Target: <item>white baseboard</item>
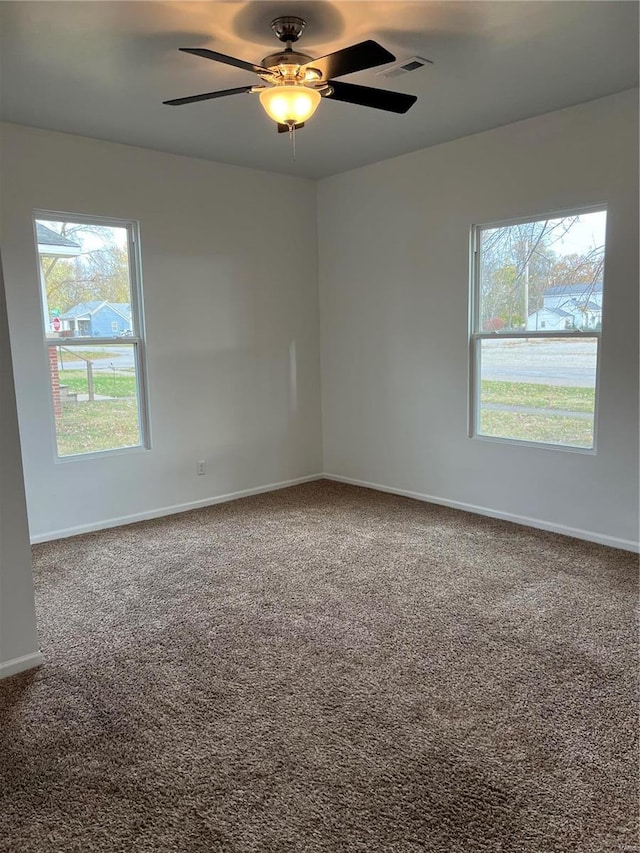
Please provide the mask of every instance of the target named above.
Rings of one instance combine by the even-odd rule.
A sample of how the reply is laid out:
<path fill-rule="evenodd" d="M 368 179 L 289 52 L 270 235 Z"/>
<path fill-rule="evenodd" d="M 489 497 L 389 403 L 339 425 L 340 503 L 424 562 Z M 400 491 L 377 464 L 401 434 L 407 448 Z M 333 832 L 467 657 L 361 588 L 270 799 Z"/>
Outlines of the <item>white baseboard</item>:
<path fill-rule="evenodd" d="M 265 493 L 305 483 L 323 479 L 323 474 L 315 474 L 280 482 L 264 485 L 230 493 L 172 506 L 158 508 L 148 511 L 109 519 L 95 523 L 86 524 L 40 534 L 31 537 L 32 544 L 65 538 L 82 534 L 180 513 L 259 494 Z"/>
<path fill-rule="evenodd" d="M 535 518 L 513 514 L 484 507 L 352 478 L 330 473 L 321 473 L 252 488 L 182 504 L 159 508 L 141 513 L 109 519 L 105 521 L 53 531 L 31 537 L 32 544 L 54 540 L 152 519 L 213 505 L 323 479 L 331 480 L 440 505 L 576 538 L 630 551 L 636 553 L 640 553 L 640 543 L 591 531 L 571 527 Z M 0 667 L 0 677 L 4 676 Z"/>
<path fill-rule="evenodd" d="M 24 671 L 30 669 L 43 665 L 44 659 L 42 652 L 38 651 L 33 653 L 26 655 L 4 662 L 0 663 L 0 680 Z"/>
<path fill-rule="evenodd" d="M 535 518 L 523 516 L 501 511 L 406 490 L 346 477 L 325 472 L 324 477 L 326 479 L 397 495 L 465 511 L 547 531 L 637 553 L 640 552 L 640 543 L 595 532 L 567 526 Z"/>

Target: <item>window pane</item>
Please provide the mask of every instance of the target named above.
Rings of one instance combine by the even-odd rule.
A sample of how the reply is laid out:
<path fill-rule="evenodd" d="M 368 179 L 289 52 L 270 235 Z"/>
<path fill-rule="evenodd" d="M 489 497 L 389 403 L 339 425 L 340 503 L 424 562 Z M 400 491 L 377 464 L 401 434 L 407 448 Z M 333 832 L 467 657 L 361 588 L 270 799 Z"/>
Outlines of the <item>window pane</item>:
<path fill-rule="evenodd" d="M 601 329 L 603 274 L 605 250 L 606 210 L 571 216 L 514 224 L 492 229 L 483 227 L 479 232 L 480 264 L 479 311 L 480 327 L 477 332 L 518 330 L 555 332 L 575 329 L 586 330 Z"/>
<path fill-rule="evenodd" d="M 116 346 L 91 346 L 88 341 L 86 346 L 49 346 L 49 363 L 55 418 L 58 456 L 65 456 L 138 446 L 142 443 L 139 419 L 138 388 L 135 353 L 135 344 L 124 344 Z"/>
<path fill-rule="evenodd" d="M 487 436 L 588 448 L 593 448 L 597 349 L 597 338 L 577 337 L 573 339 L 550 338 L 517 339 L 480 339 L 479 344 L 480 409 L 479 414 L 479 433 Z"/>
<path fill-rule="evenodd" d="M 127 227 L 65 221 L 36 220 L 36 229 L 46 338 L 130 336 L 134 332 L 131 310 L 131 290 Z"/>

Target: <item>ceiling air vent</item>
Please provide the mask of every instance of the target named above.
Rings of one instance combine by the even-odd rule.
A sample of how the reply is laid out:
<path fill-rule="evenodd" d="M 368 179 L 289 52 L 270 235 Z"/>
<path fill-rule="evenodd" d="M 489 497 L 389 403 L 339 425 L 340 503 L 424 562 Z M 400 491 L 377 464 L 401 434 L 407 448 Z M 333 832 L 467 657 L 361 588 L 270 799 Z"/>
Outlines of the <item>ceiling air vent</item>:
<path fill-rule="evenodd" d="M 433 64 L 432 60 L 417 56 L 413 56 L 387 67 L 382 71 L 378 72 L 378 76 L 382 76 L 388 79 L 418 70 L 426 65 Z"/>

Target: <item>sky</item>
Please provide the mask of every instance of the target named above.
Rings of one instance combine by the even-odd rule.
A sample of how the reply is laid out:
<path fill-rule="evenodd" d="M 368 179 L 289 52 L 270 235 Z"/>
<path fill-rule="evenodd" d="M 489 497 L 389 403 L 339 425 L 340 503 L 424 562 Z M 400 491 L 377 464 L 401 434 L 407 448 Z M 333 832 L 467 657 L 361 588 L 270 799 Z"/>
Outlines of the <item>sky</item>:
<path fill-rule="evenodd" d="M 586 253 L 594 248 L 605 244 L 606 221 L 606 211 L 599 211 L 590 213 L 581 214 L 576 222 L 562 240 L 555 242 L 553 248 L 559 255 L 580 254 Z"/>

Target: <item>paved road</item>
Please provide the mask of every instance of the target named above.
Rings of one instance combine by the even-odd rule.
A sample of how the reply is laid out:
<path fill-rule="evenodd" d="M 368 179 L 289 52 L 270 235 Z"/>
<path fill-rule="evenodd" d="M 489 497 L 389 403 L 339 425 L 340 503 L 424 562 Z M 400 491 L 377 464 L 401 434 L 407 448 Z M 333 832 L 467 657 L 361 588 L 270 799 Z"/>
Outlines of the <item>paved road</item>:
<path fill-rule="evenodd" d="M 569 340 L 524 340 L 520 341 L 492 339 L 482 342 L 482 377 L 489 380 L 536 383 L 543 384 L 588 387 L 595 387 L 596 355 L 596 343 L 595 339 Z M 134 367 L 133 345 L 112 347 L 106 357 L 97 357 L 93 362 L 94 370 L 120 370 Z M 63 352 L 64 369 L 86 370 L 85 362 L 66 359 Z M 90 351 L 92 346 L 88 342 L 81 350 Z M 99 354 L 100 348 L 94 350 Z"/>
<path fill-rule="evenodd" d="M 563 386 L 595 387 L 597 345 L 595 339 L 567 340 L 492 340 L 482 341 L 482 378 L 487 380 L 536 383 Z"/>
<path fill-rule="evenodd" d="M 135 367 L 134 359 L 133 346 L 119 346 L 111 348 L 105 357 L 100 357 L 102 352 L 104 352 L 104 348 L 92 347 L 88 341 L 86 346 L 79 347 L 83 354 L 95 351 L 97 357 L 92 360 L 94 371 L 101 370 L 110 370 L 114 368 L 118 370 Z M 62 351 L 63 370 L 81 370 L 86 371 L 86 362 L 79 360 L 72 360 L 68 357 L 69 353 Z"/>

